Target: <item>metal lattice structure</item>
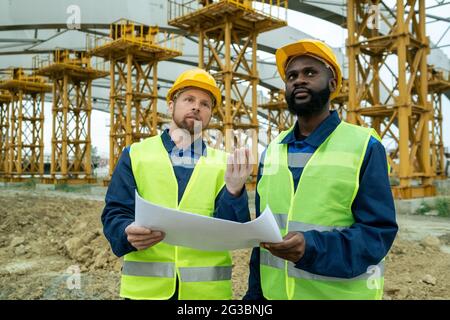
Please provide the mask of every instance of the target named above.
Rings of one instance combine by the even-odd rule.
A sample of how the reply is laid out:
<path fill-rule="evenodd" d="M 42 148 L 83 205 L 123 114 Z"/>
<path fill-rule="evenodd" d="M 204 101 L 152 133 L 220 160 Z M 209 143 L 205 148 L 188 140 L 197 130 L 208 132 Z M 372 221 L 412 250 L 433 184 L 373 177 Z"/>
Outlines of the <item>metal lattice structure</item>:
<path fill-rule="evenodd" d="M 431 165 L 436 178 L 441 179 L 446 179 L 445 162 L 445 157 L 443 135 L 443 127 L 442 123 L 443 119 L 442 112 L 442 102 L 443 92 L 450 90 L 450 77 L 445 77 L 443 72 L 434 69 L 430 67 L 428 71 L 429 78 L 428 83 L 429 92 L 433 108 L 433 119 L 430 132 L 431 148 L 432 152 Z"/>
<path fill-rule="evenodd" d="M 250 146 L 254 156 L 258 154 L 258 132 L 257 87 L 259 80 L 257 65 L 257 37 L 259 33 L 279 28 L 287 25 L 286 18 L 286 12 L 279 9 L 287 9 L 288 0 L 266 1 L 232 0 L 209 1 L 171 0 L 169 4 L 169 25 L 176 27 L 198 36 L 199 52 L 199 67 L 211 72 L 216 79 L 224 95 L 223 104 L 215 110 L 210 128 L 214 130 L 216 136 L 221 134 L 224 138 L 217 140 L 225 142 L 225 150 L 230 152 L 234 146 L 245 145 Z M 255 164 L 254 169 L 254 175 L 258 172 Z"/>
<path fill-rule="evenodd" d="M 423 0 L 396 1 L 396 7 L 392 9 L 382 1 L 368 1 L 349 0 L 347 4 L 348 39 L 347 45 L 349 64 L 349 89 L 348 122 L 375 128 L 382 138 L 390 138 L 395 145 L 389 150 L 388 156 L 393 176 L 398 178 L 398 184 L 392 188 L 396 198 L 409 198 L 435 195 L 435 188 L 432 183 L 431 153 L 430 149 L 429 124 L 432 117 L 432 109 L 427 97 L 427 55 L 429 51 L 429 45 L 425 30 L 425 8 Z M 379 13 L 386 30 L 382 32 L 375 28 L 368 28 L 368 22 L 372 13 L 367 8 L 368 4 L 382 9 Z M 388 59 L 396 59 L 396 71 L 389 68 Z M 387 83 L 383 76 L 387 72 L 395 84 Z M 383 97 L 382 91 L 388 92 Z"/>
<path fill-rule="evenodd" d="M 53 55 L 45 57 L 36 56 L 34 60 L 34 66 L 37 70 L 36 74 L 49 77 L 53 83 L 52 132 L 52 141 L 50 178 L 43 180 L 48 183 L 79 183 L 96 181 L 92 177 L 91 144 L 92 80 L 105 76 L 109 73 L 91 67 L 91 59 L 85 51 L 62 50 L 55 50 Z"/>
<path fill-rule="evenodd" d="M 10 94 L 6 91 L 0 90 L 0 176 L 4 175 L 6 170 L 7 158 L 7 154 L 9 138 L 9 132 L 10 110 L 10 106 L 11 98 Z"/>
<path fill-rule="evenodd" d="M 43 140 L 44 110 L 45 93 L 51 91 L 51 86 L 47 83 L 43 77 L 32 75 L 26 75 L 24 71 L 20 68 L 10 69 L 10 78 L 0 82 L 0 89 L 4 89 L 8 90 L 12 97 L 10 116 L 10 132 L 9 141 L 7 149 L 7 161 L 5 176 L 8 181 L 20 181 L 26 177 L 33 177 L 37 176 L 42 177 L 44 172 L 44 156 L 43 151 L 44 145 Z"/>
<path fill-rule="evenodd" d="M 109 171 L 111 176 L 122 151 L 127 146 L 144 138 L 157 134 L 158 126 L 167 121 L 158 115 L 157 107 L 158 91 L 157 66 L 159 61 L 170 59 L 181 55 L 181 37 L 166 32 L 160 33 L 158 27 L 140 24 L 125 20 L 121 20 L 110 25 L 110 38 L 96 38 L 88 40 L 91 55 L 101 57 L 110 62 L 110 148 Z"/>
<path fill-rule="evenodd" d="M 271 90 L 269 94 L 270 99 L 268 103 L 259 104 L 258 108 L 261 109 L 266 110 L 267 114 L 267 143 L 269 143 L 280 133 L 285 130 L 288 130 L 294 123 L 296 119 L 294 117 L 289 111 L 285 99 L 285 90 Z"/>

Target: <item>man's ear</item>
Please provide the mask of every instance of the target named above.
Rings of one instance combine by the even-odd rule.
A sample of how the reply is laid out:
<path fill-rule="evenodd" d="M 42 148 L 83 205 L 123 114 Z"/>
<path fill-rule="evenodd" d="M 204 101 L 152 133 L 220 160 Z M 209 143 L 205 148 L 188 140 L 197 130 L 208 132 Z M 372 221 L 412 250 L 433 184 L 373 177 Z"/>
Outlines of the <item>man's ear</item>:
<path fill-rule="evenodd" d="M 329 81 L 328 86 L 329 84 L 329 89 L 331 93 L 335 92 L 337 87 L 337 83 L 336 79 L 332 78 Z"/>
<path fill-rule="evenodd" d="M 171 99 L 168 104 L 168 110 L 170 115 L 173 116 L 173 113 L 174 103 Z"/>

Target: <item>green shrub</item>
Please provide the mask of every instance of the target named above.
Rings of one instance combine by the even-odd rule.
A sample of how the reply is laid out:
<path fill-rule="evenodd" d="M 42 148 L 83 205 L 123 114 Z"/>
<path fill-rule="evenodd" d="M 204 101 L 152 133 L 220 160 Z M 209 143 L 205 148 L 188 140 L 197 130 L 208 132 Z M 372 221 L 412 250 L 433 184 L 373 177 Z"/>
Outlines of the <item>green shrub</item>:
<path fill-rule="evenodd" d="M 423 199 L 419 207 L 416 211 L 415 213 L 418 214 L 422 215 L 434 209 L 427 203 L 426 203 Z"/>
<path fill-rule="evenodd" d="M 438 215 L 442 217 L 450 217 L 450 199 L 446 198 L 438 198 L 436 201 L 435 205 L 435 209 L 438 211 Z"/>

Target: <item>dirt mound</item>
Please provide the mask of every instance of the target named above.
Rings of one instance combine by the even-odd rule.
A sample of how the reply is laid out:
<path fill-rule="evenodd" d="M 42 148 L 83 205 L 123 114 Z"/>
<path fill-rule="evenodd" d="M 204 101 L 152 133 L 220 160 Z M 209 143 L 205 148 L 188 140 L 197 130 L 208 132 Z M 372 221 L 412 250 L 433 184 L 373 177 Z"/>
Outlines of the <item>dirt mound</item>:
<path fill-rule="evenodd" d="M 2 222 L 0 226 L 1 235 L 0 244 L 3 250 L 17 257 L 32 258 L 38 256 L 60 255 L 68 257 L 81 265 L 81 271 L 104 269 L 113 269 L 118 263 L 117 258 L 111 253 L 107 242 L 103 235 L 100 217 L 103 207 L 103 202 L 78 199 L 58 199 L 39 196 L 28 196 L 17 193 L 12 202 L 10 198 L 0 198 L 0 218 Z"/>
<path fill-rule="evenodd" d="M 419 243 L 397 239 L 386 259 L 385 290 L 384 299 L 450 299 L 450 255 L 440 251 L 439 246 L 439 239 L 432 237 L 426 237 Z"/>
<path fill-rule="evenodd" d="M 89 284 L 85 289 L 95 288 L 96 278 L 103 289 L 102 298 L 110 298 L 117 297 L 117 290 L 105 290 L 110 284 L 104 285 L 105 277 L 114 277 L 117 284 L 121 261 L 112 254 L 108 244 L 102 233 L 100 218 L 103 206 L 102 202 L 89 200 L 65 198 L 47 197 L 39 195 L 31 195 L 21 192 L 7 196 L 0 196 L 0 279 L 1 292 L 0 298 L 7 299 L 28 299 L 93 298 L 100 295 L 94 293 L 88 294 L 82 290 L 73 290 L 63 294 L 58 288 L 65 289 L 67 278 L 73 274 L 70 267 L 75 266 L 79 269 L 83 283 Z M 104 291 L 111 293 L 105 296 Z"/>

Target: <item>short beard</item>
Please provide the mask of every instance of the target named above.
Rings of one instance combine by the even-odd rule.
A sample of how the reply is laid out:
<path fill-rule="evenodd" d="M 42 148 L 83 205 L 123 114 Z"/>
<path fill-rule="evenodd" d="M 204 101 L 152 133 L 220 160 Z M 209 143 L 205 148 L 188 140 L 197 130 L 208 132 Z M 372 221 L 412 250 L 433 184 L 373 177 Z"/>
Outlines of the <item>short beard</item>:
<path fill-rule="evenodd" d="M 288 106 L 288 110 L 293 114 L 299 117 L 309 117 L 314 116 L 320 114 L 326 110 L 328 105 L 329 98 L 331 93 L 327 85 L 323 90 L 317 92 L 308 89 L 311 99 L 307 102 L 298 104 L 295 101 L 295 95 L 293 91 L 289 97 L 286 97 L 286 101 Z"/>
<path fill-rule="evenodd" d="M 191 126 L 187 123 L 185 119 L 178 121 L 175 118 L 174 121 L 178 128 L 183 129 L 187 131 L 192 135 L 197 134 L 202 132 L 207 128 L 203 128 L 201 121 L 195 121 L 193 125 Z"/>
<path fill-rule="evenodd" d="M 175 118 L 174 121 L 178 128 L 188 131 L 191 134 L 193 134 L 194 128 L 194 126 L 189 126 L 184 119 L 180 121 L 177 121 Z"/>

